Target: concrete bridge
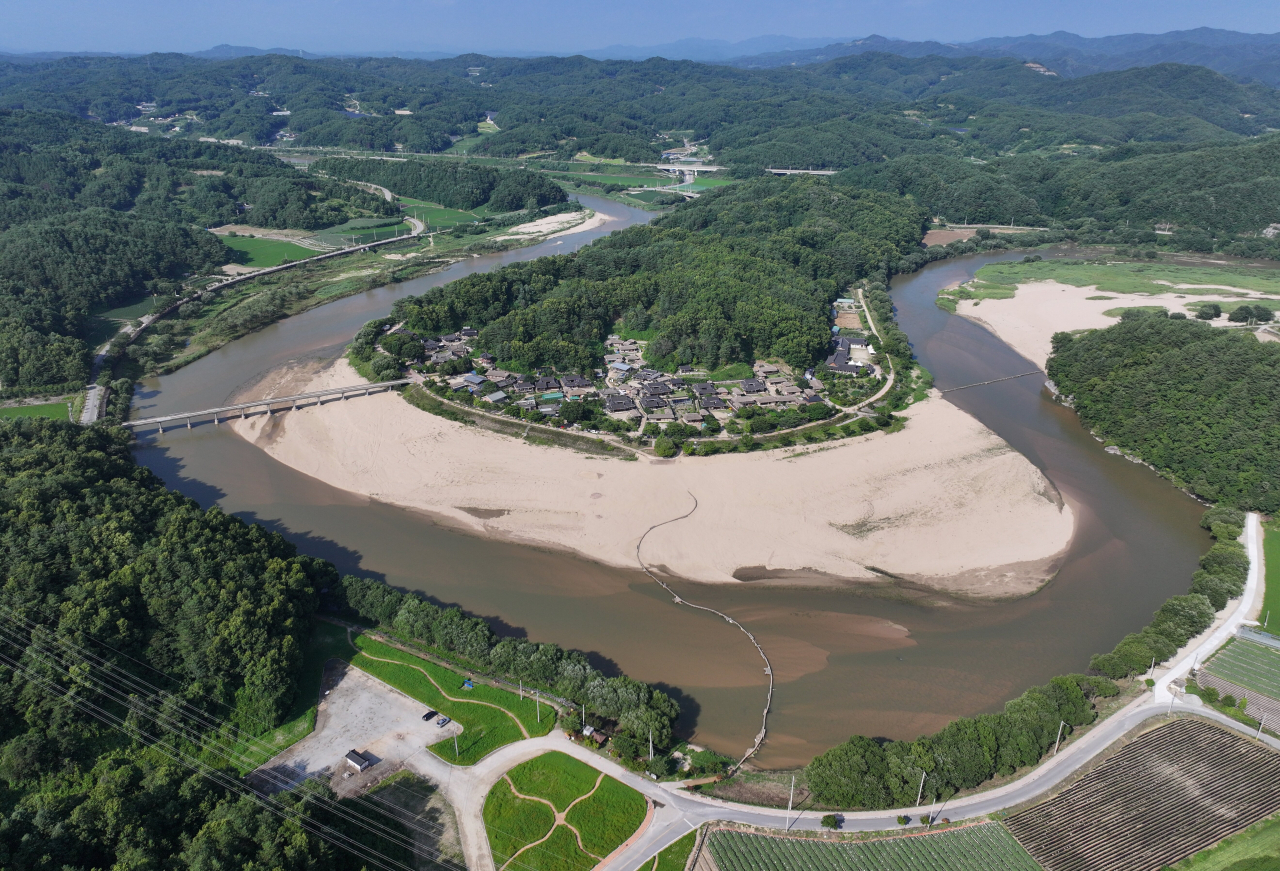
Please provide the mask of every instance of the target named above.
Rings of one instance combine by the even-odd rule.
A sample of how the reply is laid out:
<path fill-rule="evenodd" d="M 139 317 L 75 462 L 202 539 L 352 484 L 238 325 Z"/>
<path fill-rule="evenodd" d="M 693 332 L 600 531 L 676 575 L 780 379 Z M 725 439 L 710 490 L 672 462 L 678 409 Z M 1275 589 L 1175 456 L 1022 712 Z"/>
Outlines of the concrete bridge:
<path fill-rule="evenodd" d="M 837 170 L 792 169 L 790 168 L 784 169 L 771 167 L 764 170 L 775 175 L 785 176 L 795 174 L 802 174 L 822 176 L 827 176 L 837 174 Z"/>
<path fill-rule="evenodd" d="M 366 396 L 375 391 L 384 391 L 415 382 L 411 378 L 329 389 L 290 396 L 276 397 L 214 408 L 127 421 L 120 425 L 135 430 L 155 426 L 162 434 L 166 423 L 172 424 L 185 423 L 189 430 L 194 420 L 211 418 L 214 424 L 219 424 L 220 418 L 247 417 L 250 413 L 257 414 L 264 413 L 271 415 L 278 411 L 294 410 L 307 405 L 323 405 L 326 398 L 335 397 L 345 400 L 353 396 Z"/>

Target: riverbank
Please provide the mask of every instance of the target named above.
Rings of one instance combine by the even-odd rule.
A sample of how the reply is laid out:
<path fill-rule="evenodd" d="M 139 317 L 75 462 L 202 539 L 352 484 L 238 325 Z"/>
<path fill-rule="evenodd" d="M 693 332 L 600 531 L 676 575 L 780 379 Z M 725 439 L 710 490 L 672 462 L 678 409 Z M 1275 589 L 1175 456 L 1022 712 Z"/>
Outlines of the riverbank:
<path fill-rule="evenodd" d="M 1202 289 L 1193 289 L 1192 293 L 1128 294 L 1101 291 L 1095 286 L 1078 287 L 1051 280 L 1018 283 L 1013 297 L 957 301 L 956 314 L 977 321 L 1036 365 L 1043 367 L 1051 353 L 1051 338 L 1054 332 L 1104 328 L 1118 322 L 1118 310 L 1139 307 L 1161 308 L 1195 317 L 1194 306 L 1210 301 L 1226 305 L 1252 299 L 1275 299 L 1264 294 L 1225 289 L 1223 294 L 1207 293 Z M 1216 326 L 1228 328 L 1227 318 L 1221 317 L 1208 323 Z"/>
<path fill-rule="evenodd" d="M 674 576 L 705 582 L 740 581 L 845 586 L 890 580 L 958 595 L 990 599 L 1023 596 L 1035 591 L 1053 574 L 1074 530 L 1073 515 L 1047 480 L 1029 462 L 970 416 L 935 397 L 913 406 L 906 429 L 893 435 L 877 434 L 823 448 L 630 462 L 584 455 L 479 430 L 421 412 L 393 393 L 235 423 L 236 431 L 282 463 L 344 490 L 428 513 L 440 521 L 475 534 L 570 551 L 612 566 L 636 567 L 636 543 L 647 528 L 687 512 L 695 495 L 699 506 L 693 517 L 657 530 L 645 540 L 644 561 Z M 258 396 L 308 391 L 360 382 L 345 359 L 317 371 L 286 370 L 249 389 Z"/>

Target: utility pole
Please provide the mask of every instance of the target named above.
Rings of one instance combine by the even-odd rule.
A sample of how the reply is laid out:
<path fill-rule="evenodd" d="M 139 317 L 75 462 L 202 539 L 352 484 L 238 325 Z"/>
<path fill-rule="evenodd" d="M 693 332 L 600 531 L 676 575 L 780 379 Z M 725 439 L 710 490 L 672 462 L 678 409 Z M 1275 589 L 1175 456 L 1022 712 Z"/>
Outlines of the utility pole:
<path fill-rule="evenodd" d="M 650 726 L 649 731 L 649 755 L 648 757 L 649 761 L 652 761 L 654 757 L 653 746 L 652 733 L 652 729 Z"/>
<path fill-rule="evenodd" d="M 922 773 L 918 791 L 917 803 L 916 807 L 919 808 L 922 798 L 922 793 L 924 781 L 926 776 L 926 772 L 922 771 Z"/>
<path fill-rule="evenodd" d="M 1055 742 L 1055 746 L 1054 751 L 1052 755 L 1056 756 L 1059 746 L 1062 734 L 1063 727 L 1066 725 L 1064 720 L 1060 722 L 1057 739 Z"/>
<path fill-rule="evenodd" d="M 1156 657 L 1153 657 L 1150 668 L 1148 673 L 1148 677 L 1152 676 L 1153 674 L 1155 662 Z"/>
<path fill-rule="evenodd" d="M 791 817 L 794 795 L 795 775 L 793 775 L 791 785 L 790 795 L 788 805 L 786 827 L 784 831 L 789 831 L 791 823 Z"/>
<path fill-rule="evenodd" d="M 523 700 L 523 689 L 522 680 L 520 680 L 519 687 L 519 694 L 520 700 Z"/>
<path fill-rule="evenodd" d="M 1258 729 L 1254 739 L 1260 739 L 1260 735 L 1263 728 L 1265 724 L 1265 716 L 1264 714 L 1260 721 Z"/>
<path fill-rule="evenodd" d="M 459 753 L 456 732 L 454 736 L 455 750 L 455 761 L 457 761 L 460 755 Z"/>

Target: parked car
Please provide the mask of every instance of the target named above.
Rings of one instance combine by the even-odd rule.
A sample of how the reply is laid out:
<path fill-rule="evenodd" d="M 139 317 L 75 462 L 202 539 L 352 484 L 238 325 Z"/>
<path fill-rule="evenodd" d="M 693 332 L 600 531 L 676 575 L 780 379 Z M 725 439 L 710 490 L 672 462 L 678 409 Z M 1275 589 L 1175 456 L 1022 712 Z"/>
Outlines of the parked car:
<path fill-rule="evenodd" d="M 429 721 L 433 718 L 437 716 L 438 712 L 434 710 L 428 710 L 422 717 L 422 721 Z"/>
<path fill-rule="evenodd" d="M 443 727 L 451 722 L 451 718 L 445 716 L 441 716 L 437 721 L 437 727 Z"/>

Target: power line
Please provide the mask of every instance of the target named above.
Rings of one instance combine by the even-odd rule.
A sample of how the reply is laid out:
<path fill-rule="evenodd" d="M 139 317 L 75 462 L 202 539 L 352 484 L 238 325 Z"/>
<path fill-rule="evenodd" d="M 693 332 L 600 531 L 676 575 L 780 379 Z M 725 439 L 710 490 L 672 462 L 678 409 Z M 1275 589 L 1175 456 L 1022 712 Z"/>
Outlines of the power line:
<path fill-rule="evenodd" d="M 10 618 L 25 625 L 32 636 L 30 640 L 33 645 L 39 644 L 34 633 L 43 632 L 69 654 L 95 661 L 84 665 L 120 675 L 116 680 L 125 688 L 108 685 L 96 686 L 85 676 L 78 676 L 57 661 L 42 660 L 70 678 L 109 696 L 115 694 L 117 703 L 136 713 L 145 714 L 172 733 L 238 767 L 251 764 L 256 771 L 260 766 L 254 758 L 216 744 L 211 749 L 205 742 L 205 735 L 174 717 L 145 710 L 132 693 L 138 692 L 176 702 L 179 708 L 189 710 L 189 715 L 208 730 L 222 733 L 229 729 L 243 742 L 256 745 L 269 758 L 274 749 L 229 721 L 215 717 L 193 706 L 188 702 L 131 673 L 61 636 L 54 630 L 1 606 L 0 611 L 8 611 Z M 370 832 L 392 840 L 409 841 L 402 834 L 364 816 L 354 813 L 354 808 L 344 807 L 326 796 L 313 793 L 309 797 L 335 815 Z M 367 804 L 371 800 L 393 810 L 397 823 L 428 837 L 441 837 L 446 832 L 442 826 L 425 820 L 418 825 L 397 816 L 405 810 L 375 794 L 354 797 L 355 801 Z M 295 782 L 268 769 L 260 775 L 284 789 L 295 789 L 320 778 L 319 774 Z M 0 639 L 24 650 L 24 645 L 12 639 L 26 640 L 13 628 L 0 624 Z M 96 639 L 90 639 L 169 680 L 173 680 L 169 675 Z M 466 871 L 437 850 L 424 857 L 456 871 Z M 529 845 L 533 850 L 562 859 L 570 858 L 539 845 Z M 423 855 L 412 842 L 395 844 L 417 855 Z M 486 828 L 520 840 L 520 836 L 486 824 Z M 524 863 L 508 857 L 508 865 L 529 869 Z M 224 707 L 229 707 L 206 694 L 202 696 Z M 408 792 L 397 784 L 388 784 L 390 788 Z M 370 826 L 383 830 L 376 833 Z M 377 808 L 368 808 L 374 812 L 379 812 Z M 428 832 L 423 826 L 435 830 Z"/>
<path fill-rule="evenodd" d="M 67 699 L 84 713 L 152 748 L 179 764 L 193 769 L 229 792 L 246 796 L 267 810 L 282 818 L 294 821 L 303 829 L 351 853 L 360 859 L 371 862 L 387 871 L 415 871 L 411 867 L 366 847 L 348 836 L 280 802 L 243 788 L 235 779 L 176 748 L 165 745 L 162 741 L 104 709 L 24 667 L 17 661 L 0 652 L 0 660 L 31 681 L 50 690 L 54 694 Z"/>
<path fill-rule="evenodd" d="M 61 663 L 28 648 L 25 653 L 45 665 L 63 673 L 73 681 L 88 689 L 93 690 L 134 713 L 147 716 L 162 728 L 207 752 L 211 752 L 224 761 L 236 766 L 236 757 L 242 755 L 217 747 L 211 748 L 201 740 L 202 736 L 188 725 L 156 709 L 148 710 L 133 696 L 104 682 L 96 683 L 86 675 L 78 675 Z M 418 851 L 411 840 L 403 834 L 378 822 L 356 814 L 324 795 L 312 794 L 310 798 L 322 805 L 335 816 L 363 829 L 376 837 L 385 838 L 399 847 L 417 855 Z M 231 780 L 239 791 L 239 780 L 219 771 L 216 781 L 225 785 L 224 781 Z M 22 647 L 10 637 L 8 627 L 0 627 L 0 638 L 16 646 Z M 131 726 L 142 736 L 140 740 L 158 742 L 158 738 L 143 731 L 140 727 Z M 128 726 L 128 719 L 121 720 L 98 706 L 92 706 Z M 264 800 L 283 807 L 277 799 L 269 796 L 258 796 Z M 441 857 L 425 857 L 457 868 Z M 78 698 L 68 691 L 63 696 L 71 697 L 74 703 L 78 703 Z M 205 763 L 199 761 L 199 765 L 207 767 Z M 88 705 L 93 705 L 87 700 L 82 700 Z"/>

